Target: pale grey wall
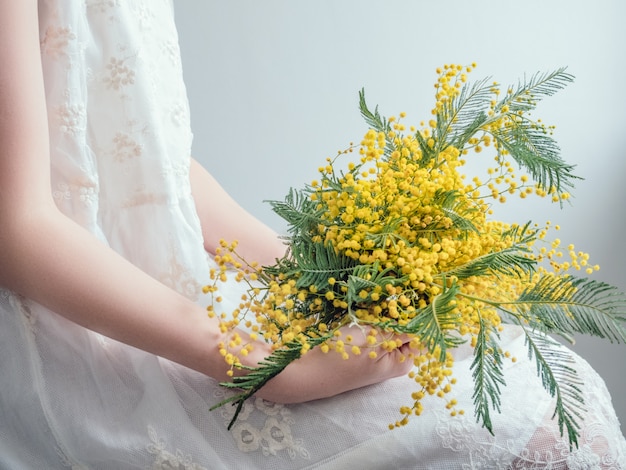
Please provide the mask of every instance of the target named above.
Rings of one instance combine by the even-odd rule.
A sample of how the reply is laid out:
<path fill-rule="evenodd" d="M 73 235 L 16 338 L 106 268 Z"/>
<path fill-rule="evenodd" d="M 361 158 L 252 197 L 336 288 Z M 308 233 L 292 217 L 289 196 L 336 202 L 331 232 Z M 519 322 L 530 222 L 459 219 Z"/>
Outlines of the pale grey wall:
<path fill-rule="evenodd" d="M 427 117 L 432 105 L 432 86 L 435 68 L 445 63 L 479 63 L 473 77 L 492 76 L 505 83 L 513 83 L 522 75 L 566 66 L 577 77 L 575 83 L 542 105 L 536 115 L 557 126 L 556 137 L 567 160 L 578 165 L 578 173 L 586 179 L 578 184 L 573 205 L 562 210 L 547 203 L 536 203 L 533 208 L 513 207 L 499 216 L 524 221 L 529 218 L 541 223 L 548 219 L 563 226 L 559 237 L 592 254 L 592 260 L 603 267 L 597 277 L 626 289 L 626 252 L 621 245 L 625 233 L 626 169 L 626 94 L 624 90 L 626 39 L 626 4 L 620 0 L 539 0 L 515 1 L 460 0 L 436 1 L 400 0 L 177 0 L 176 5 L 186 79 L 191 103 L 195 156 L 204 163 L 242 205 L 281 231 L 283 226 L 262 200 L 282 198 L 290 186 L 298 186 L 316 177 L 316 170 L 323 159 L 362 135 L 364 128 L 357 109 L 357 91 L 364 86 L 370 102 L 389 115 L 405 110 L 416 123 Z M 622 426 L 626 430 L 626 347 L 582 338 L 575 347 L 601 373 L 610 388 Z"/>

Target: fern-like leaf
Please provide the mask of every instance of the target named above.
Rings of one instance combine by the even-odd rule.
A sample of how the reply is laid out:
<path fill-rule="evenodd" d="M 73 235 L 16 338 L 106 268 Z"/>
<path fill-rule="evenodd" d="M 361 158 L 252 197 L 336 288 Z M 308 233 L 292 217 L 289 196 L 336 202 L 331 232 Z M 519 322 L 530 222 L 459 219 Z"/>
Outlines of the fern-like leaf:
<path fill-rule="evenodd" d="M 391 137 L 390 138 L 391 125 L 387 118 L 381 116 L 378 110 L 378 106 L 375 107 L 374 111 L 371 111 L 368 107 L 366 102 L 364 89 L 359 90 L 359 107 L 361 115 L 368 126 L 378 132 L 383 132 L 386 137 L 386 153 L 389 154 L 395 149 L 395 145 Z"/>
<path fill-rule="evenodd" d="M 493 96 L 492 91 L 493 87 L 489 82 L 489 77 L 475 83 L 470 87 L 464 86 L 459 94 L 451 100 L 443 105 L 441 111 L 437 114 L 436 139 L 442 145 L 437 151 L 444 150 L 443 145 L 452 145 L 459 149 L 463 148 L 469 139 L 476 134 L 488 119 L 486 110 Z"/>
<path fill-rule="evenodd" d="M 575 370 L 575 361 L 571 354 L 548 336 L 529 332 L 525 329 L 527 349 L 530 360 L 534 357 L 537 369 L 537 373 L 544 387 L 556 401 L 553 417 L 557 417 L 561 436 L 566 430 L 570 446 L 578 446 L 579 426 L 577 420 L 581 418 L 585 405 L 581 390 L 583 385 Z"/>
<path fill-rule="evenodd" d="M 293 272 L 286 273 L 287 277 L 291 277 L 296 279 L 296 287 L 313 286 L 320 290 L 328 287 L 328 279 L 332 277 L 339 280 L 347 277 L 358 263 L 353 259 L 336 252 L 333 246 L 315 242 L 313 243 L 303 243 L 292 246 L 292 258 L 294 262 Z"/>
<path fill-rule="evenodd" d="M 573 174 L 575 166 L 565 162 L 559 155 L 560 150 L 555 140 L 550 137 L 543 129 L 537 127 L 535 123 L 524 118 L 513 117 L 509 125 L 492 132 L 493 136 L 500 151 L 505 150 L 519 165 L 527 170 L 532 178 L 543 188 L 547 190 L 555 188 L 559 193 L 573 187 L 573 180 L 581 179 Z"/>
<path fill-rule="evenodd" d="M 471 219 L 471 215 L 477 212 L 476 208 L 468 206 L 467 199 L 461 197 L 458 191 L 454 190 L 443 190 L 439 189 L 435 194 L 433 198 L 433 203 L 440 207 L 443 212 L 452 222 L 453 227 L 459 229 L 462 233 L 473 232 L 479 232 Z"/>
<path fill-rule="evenodd" d="M 543 98 L 553 95 L 574 81 L 574 76 L 566 72 L 566 68 L 562 67 L 554 71 L 545 73 L 538 73 L 534 75 L 529 79 L 518 82 L 514 91 L 511 86 L 511 92 L 506 94 L 502 100 L 496 105 L 495 110 L 500 111 L 504 106 L 508 106 L 510 112 L 516 114 L 520 111 L 527 112 L 535 108 L 538 102 Z"/>
<path fill-rule="evenodd" d="M 494 252 L 475 257 L 470 261 L 451 270 L 445 273 L 448 276 L 455 276 L 459 279 L 464 279 L 474 276 L 482 276 L 490 272 L 496 275 L 500 275 L 520 277 L 533 272 L 536 264 L 536 262 L 528 256 L 530 251 L 524 244 L 516 244 L 516 245 Z"/>
<path fill-rule="evenodd" d="M 460 326 L 461 317 L 457 311 L 455 299 L 460 289 L 454 282 L 450 287 L 445 289 L 442 293 L 431 298 L 429 304 L 420 310 L 406 325 L 394 327 L 395 331 L 415 334 L 424 344 L 431 354 L 439 350 L 439 361 L 444 362 L 448 348 L 455 348 L 467 341 L 456 334 Z"/>
<path fill-rule="evenodd" d="M 493 329 L 488 327 L 483 318 L 479 316 L 479 330 L 476 339 L 476 345 L 474 349 L 474 357 L 471 367 L 474 387 L 473 398 L 475 409 L 475 417 L 493 435 L 493 427 L 490 414 L 492 409 L 499 413 L 501 409 L 501 392 L 500 387 L 506 385 L 502 370 L 502 356 L 496 342 L 497 334 Z"/>
<path fill-rule="evenodd" d="M 321 216 L 322 212 L 316 209 L 315 202 L 310 199 L 306 191 L 299 191 L 291 188 L 283 201 L 267 201 L 270 205 L 273 211 L 287 222 L 290 233 L 294 234 L 305 235 L 310 233 L 310 228 L 315 226 L 321 222 Z"/>
<path fill-rule="evenodd" d="M 407 277 L 397 276 L 394 270 L 390 268 L 382 270 L 380 268 L 380 263 L 376 262 L 369 265 L 360 265 L 355 267 L 345 283 L 340 283 L 346 287 L 346 301 L 351 309 L 353 305 L 363 303 L 366 299 L 360 296 L 362 291 L 371 291 L 379 286 L 383 292 L 387 284 L 394 286 L 399 285 L 406 281 Z"/>
<path fill-rule="evenodd" d="M 521 166 L 526 169 L 537 183 L 544 189 L 556 188 L 560 192 L 572 187 L 574 179 L 580 179 L 573 174 L 574 165 L 567 164 L 559 156 L 560 151 L 554 139 L 549 136 L 545 130 L 534 122 L 524 117 L 520 117 L 519 113 L 526 113 L 535 108 L 538 102 L 545 97 L 553 95 L 573 81 L 573 76 L 565 72 L 565 67 L 549 73 L 536 74 L 529 79 L 519 83 L 514 91 L 507 93 L 503 99 L 496 105 L 495 110 L 500 111 L 509 108 L 504 114 L 508 117 L 509 125 L 500 128 L 492 133 L 500 152 L 505 151 Z M 498 118 L 498 112 L 493 119 Z"/>
<path fill-rule="evenodd" d="M 543 332 L 561 334 L 570 334 L 577 333 L 591 335 L 609 339 L 612 342 L 626 342 L 626 295 L 615 287 L 600 281 L 570 276 L 544 276 L 534 285 L 527 288 L 519 297 L 515 303 L 519 314 L 530 327 Z"/>
<path fill-rule="evenodd" d="M 285 344 L 283 348 L 275 350 L 255 367 L 251 367 L 239 366 L 239 368 L 246 371 L 245 375 L 234 377 L 231 382 L 226 382 L 219 384 L 226 388 L 243 390 L 242 392 L 225 399 L 210 408 L 211 411 L 224 405 L 230 403 L 236 406 L 236 410 L 227 428 L 230 429 L 237 419 L 245 401 L 257 392 L 270 380 L 276 376 L 281 372 L 292 362 L 298 359 L 302 356 L 302 343 L 295 340 Z M 308 344 L 312 347 L 318 346 L 328 339 L 330 335 L 325 336 L 320 336 L 308 337 Z"/>

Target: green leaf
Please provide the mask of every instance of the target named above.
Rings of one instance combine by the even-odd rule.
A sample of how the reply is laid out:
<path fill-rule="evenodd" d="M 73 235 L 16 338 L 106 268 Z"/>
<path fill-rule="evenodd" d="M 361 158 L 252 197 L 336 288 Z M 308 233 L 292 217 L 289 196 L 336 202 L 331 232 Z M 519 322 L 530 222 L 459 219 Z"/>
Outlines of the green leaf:
<path fill-rule="evenodd" d="M 527 170 L 534 181 L 546 190 L 555 188 L 559 193 L 573 187 L 573 180 L 581 179 L 573 174 L 575 166 L 567 163 L 559 156 L 560 150 L 554 139 L 547 135 L 544 130 L 537 128 L 535 123 L 524 118 L 515 117 L 510 126 L 491 132 L 500 151 L 505 150 L 519 165 Z"/>
<path fill-rule="evenodd" d="M 459 190 L 446 190 L 438 189 L 434 195 L 432 203 L 440 207 L 446 216 L 452 221 L 453 227 L 462 231 L 463 233 L 472 232 L 478 233 L 478 230 L 470 217 L 478 212 L 477 208 L 468 205 L 468 200 L 460 195 Z"/>
<path fill-rule="evenodd" d="M 520 295 L 515 304 L 519 317 L 532 328 L 546 333 L 565 334 L 580 333 L 609 339 L 612 342 L 626 342 L 626 295 L 615 287 L 600 281 L 570 276 L 557 276 L 545 275 L 534 285 L 528 288 Z"/>
<path fill-rule="evenodd" d="M 388 155 L 395 149 L 395 145 L 389 135 L 392 127 L 386 117 L 381 116 L 378 110 L 378 105 L 372 112 L 368 107 L 366 102 L 364 89 L 359 90 L 359 108 L 362 116 L 368 126 L 378 132 L 382 132 L 385 134 L 386 144 L 386 151 Z"/>
<path fill-rule="evenodd" d="M 574 359 L 570 352 L 562 347 L 552 339 L 542 334 L 535 334 L 525 330 L 529 359 L 535 358 L 538 376 L 540 377 L 543 386 L 556 400 L 553 418 L 557 417 L 561 436 L 566 429 L 570 446 L 578 446 L 579 428 L 577 418 L 581 419 L 585 406 L 581 391 L 583 384 L 576 372 Z"/>
<path fill-rule="evenodd" d="M 346 300 L 350 308 L 356 304 L 363 303 L 365 299 L 360 296 L 360 292 L 364 290 L 371 290 L 378 286 L 385 292 L 385 287 L 389 284 L 393 286 L 402 284 L 407 279 L 403 276 L 398 277 L 392 268 L 381 270 L 379 261 L 369 265 L 360 265 L 355 268 L 349 276 L 347 282 L 341 283 L 347 287 Z"/>
<path fill-rule="evenodd" d="M 528 80 L 520 81 L 511 93 L 507 93 L 503 99 L 496 105 L 495 109 L 499 111 L 505 106 L 509 106 L 509 112 L 516 114 L 518 111 L 527 112 L 534 109 L 539 101 L 545 97 L 551 96 L 561 90 L 574 81 L 574 76 L 566 72 L 566 68 L 562 67 L 554 71 L 545 73 L 536 73 Z"/>
<path fill-rule="evenodd" d="M 259 363 L 258 367 L 246 367 L 242 366 L 239 368 L 246 371 L 246 375 L 236 377 L 230 382 L 219 383 L 226 388 L 243 390 L 242 392 L 223 400 L 210 408 L 211 411 L 216 409 L 226 404 L 230 403 L 236 406 L 236 410 L 228 426 L 229 431 L 236 421 L 246 400 L 259 391 L 264 385 L 281 372 L 291 363 L 302 356 L 302 344 L 298 341 L 294 340 L 286 344 L 283 348 L 275 350 L 267 357 Z M 332 333 L 325 336 L 320 336 L 308 337 L 307 341 L 311 348 L 318 346 L 331 337 Z"/>
<path fill-rule="evenodd" d="M 470 261 L 446 272 L 445 276 L 454 276 L 460 279 L 464 279 L 474 276 L 482 276 L 492 274 L 498 276 L 503 275 L 508 276 L 521 277 L 525 275 L 531 275 L 535 270 L 537 262 L 529 256 L 532 252 L 528 244 L 535 239 L 535 233 L 528 230 L 530 222 L 523 226 L 515 226 L 508 230 L 502 233 L 501 238 L 504 240 L 508 238 L 515 240 L 513 244 L 506 248 L 479 256 L 477 256 Z"/>
<path fill-rule="evenodd" d="M 511 125 L 497 130 L 492 133 L 499 151 L 506 150 L 517 163 L 528 171 L 533 179 L 543 188 L 547 190 L 554 187 L 559 193 L 573 187 L 573 180 L 581 179 L 573 174 L 574 165 L 568 164 L 560 158 L 560 150 L 555 140 L 550 137 L 543 128 L 527 118 L 520 116 L 519 112 L 526 113 L 534 109 L 540 100 L 557 92 L 573 81 L 573 76 L 565 72 L 565 67 L 549 73 L 536 74 L 527 81 L 520 82 L 512 93 L 508 93 L 494 108 L 498 111 L 502 110 L 506 105 L 509 109 L 505 114 L 510 120 Z"/>
<path fill-rule="evenodd" d="M 357 264 L 357 262 L 351 258 L 336 252 L 333 246 L 319 242 L 311 243 L 304 243 L 292 246 L 292 258 L 295 264 L 292 272 L 286 272 L 287 277 L 296 278 L 296 287 L 300 288 L 314 285 L 319 290 L 326 289 L 329 287 L 328 280 L 332 277 L 338 280 L 347 278 Z"/>
<path fill-rule="evenodd" d="M 493 427 L 490 413 L 492 408 L 499 413 L 501 409 L 501 392 L 500 387 L 506 385 L 502 371 L 502 357 L 499 346 L 496 341 L 497 333 L 494 329 L 486 324 L 481 316 L 479 316 L 479 329 L 474 350 L 474 359 L 470 368 L 472 372 L 474 387 L 473 397 L 476 420 L 480 422 L 493 434 Z"/>
<path fill-rule="evenodd" d="M 306 236 L 311 233 L 311 228 L 322 222 L 321 216 L 324 210 L 318 210 L 316 202 L 311 200 L 307 191 L 300 190 L 300 191 L 291 188 L 283 201 L 268 201 L 274 212 L 288 223 L 288 229 L 290 233 L 300 236 Z"/>
<path fill-rule="evenodd" d="M 456 297 L 460 289 L 455 282 L 450 287 L 446 288 L 442 293 L 431 298 L 429 304 L 417 312 L 416 316 L 409 321 L 407 325 L 393 327 L 399 332 L 414 333 L 432 354 L 439 348 L 439 361 L 444 362 L 448 348 L 454 348 L 467 341 L 457 335 L 460 325 L 461 317 L 456 308 Z"/>
<path fill-rule="evenodd" d="M 464 279 L 474 276 L 483 276 L 489 273 L 500 275 L 520 277 L 533 272 L 536 264 L 534 260 L 528 257 L 529 249 L 523 245 L 514 245 L 514 246 L 502 249 L 502 250 L 475 257 L 470 261 L 446 272 L 446 276 L 454 276 L 460 279 Z"/>
<path fill-rule="evenodd" d="M 410 243 L 398 233 L 399 229 L 402 224 L 406 223 L 406 217 L 397 217 L 392 219 L 388 218 L 380 227 L 377 232 L 370 231 L 365 234 L 365 238 L 374 242 L 375 246 L 376 247 L 384 249 L 389 246 L 395 246 L 400 241 L 402 241 L 408 245 L 410 245 Z"/>
<path fill-rule="evenodd" d="M 463 148 L 469 139 L 475 135 L 487 121 L 488 117 L 486 111 L 493 96 L 493 86 L 487 77 L 471 85 L 464 85 L 459 94 L 451 100 L 444 103 L 437 115 L 437 124 L 434 139 L 440 143 L 436 150 L 436 154 L 451 144 L 459 149 Z"/>

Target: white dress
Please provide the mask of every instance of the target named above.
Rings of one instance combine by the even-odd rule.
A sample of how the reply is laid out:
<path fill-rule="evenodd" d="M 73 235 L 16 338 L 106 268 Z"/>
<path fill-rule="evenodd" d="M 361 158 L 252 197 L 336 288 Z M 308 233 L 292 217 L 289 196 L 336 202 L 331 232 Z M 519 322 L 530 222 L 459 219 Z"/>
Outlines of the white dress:
<path fill-rule="evenodd" d="M 580 449 L 571 452 L 551 418 L 553 404 L 537 379 L 533 363 L 526 360 L 523 339 L 513 327 L 503 333 L 503 343 L 520 360 L 506 364 L 502 414 L 494 416 L 494 437 L 474 421 L 469 367 L 472 353 L 460 348 L 456 358 L 457 386 L 452 393 L 467 414 L 452 418 L 437 397 L 425 401 L 425 413 L 405 427 L 390 432 L 387 426 L 398 418 L 398 406 L 409 402 L 414 383 L 405 377 L 324 400 L 293 406 L 282 406 L 251 398 L 232 430 L 226 429 L 233 411 L 231 407 L 208 411 L 228 393 L 211 379 L 180 366 L 95 334 L 24 298 L 0 290 L 0 468 L 4 470 L 39 469 L 345 469 L 569 468 L 573 469 L 626 468 L 626 444 L 602 380 L 582 360 L 578 360 L 579 373 L 584 377 L 588 416 L 583 425 Z M 171 0 L 39 0 L 40 32 L 51 136 L 53 193 L 56 203 L 69 216 L 158 280 L 203 304 L 201 289 L 212 261 L 205 253 L 188 181 L 191 132 Z"/>

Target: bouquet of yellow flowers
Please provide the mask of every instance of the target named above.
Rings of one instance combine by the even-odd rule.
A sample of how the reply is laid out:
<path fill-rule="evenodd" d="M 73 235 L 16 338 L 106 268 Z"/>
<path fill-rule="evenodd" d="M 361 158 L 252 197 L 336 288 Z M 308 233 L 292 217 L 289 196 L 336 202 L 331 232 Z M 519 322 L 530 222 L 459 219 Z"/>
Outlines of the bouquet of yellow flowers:
<path fill-rule="evenodd" d="M 288 222 L 287 253 L 272 266 L 259 267 L 237 256 L 236 243 L 224 243 L 216 258 L 219 266 L 212 274 L 213 283 L 205 288 L 212 300 L 207 310 L 214 315 L 220 284 L 234 269 L 238 280 L 249 284 L 249 293 L 232 315 L 220 315 L 224 332 L 243 324 L 272 344 L 273 353 L 257 366 L 224 385 L 240 391 L 223 402 L 238 404 L 233 423 L 244 401 L 292 362 L 314 347 L 349 358 L 351 354 L 376 353 L 361 350 L 338 330 L 348 324 L 359 325 L 367 331 L 368 344 L 389 348 L 400 346 L 384 332 L 411 335 L 414 367 L 410 375 L 417 384 L 410 403 L 399 407 L 400 419 L 389 427 L 404 425 L 411 415 L 420 415 L 425 394 L 446 395 L 454 386 L 452 349 L 469 341 L 473 348 L 474 410 L 477 419 L 491 431 L 490 412 L 500 410 L 500 388 L 505 385 L 501 367 L 509 354 L 498 346 L 497 339 L 503 323 L 517 324 L 524 330 L 529 357 L 535 360 L 540 381 L 556 400 L 555 416 L 574 446 L 579 432 L 576 418 L 584 405 L 577 386 L 579 382 L 565 355 L 553 348 L 552 333 L 570 340 L 572 334 L 588 334 L 625 342 L 626 296 L 612 285 L 569 274 L 573 271 L 590 274 L 598 268 L 589 264 L 588 255 L 547 239 L 547 233 L 559 227 L 528 223 L 510 224 L 491 219 L 493 201 L 505 202 L 508 195 L 548 197 L 559 204 L 568 199 L 575 178 L 573 167 L 561 159 L 550 128 L 529 116 L 539 101 L 574 80 L 564 69 L 537 75 L 506 89 L 486 78 L 473 84 L 466 82 L 472 66 L 447 65 L 439 69 L 432 118 L 416 127 L 405 127 L 403 115 L 386 118 L 367 106 L 363 91 L 360 95 L 360 110 L 369 128 L 359 145 L 351 145 L 319 168 L 319 178 L 299 190 L 291 189 L 284 200 L 271 202 L 274 211 Z M 468 179 L 460 172 L 467 158 L 482 151 L 494 152 L 494 163 L 484 177 Z M 230 344 L 221 345 L 224 358 L 234 368 L 243 367 L 234 350 L 246 355 L 248 347 L 234 331 Z M 446 400 L 446 407 L 456 414 L 455 400 Z M 356 161 L 344 163 L 343 159 L 355 154 Z"/>

